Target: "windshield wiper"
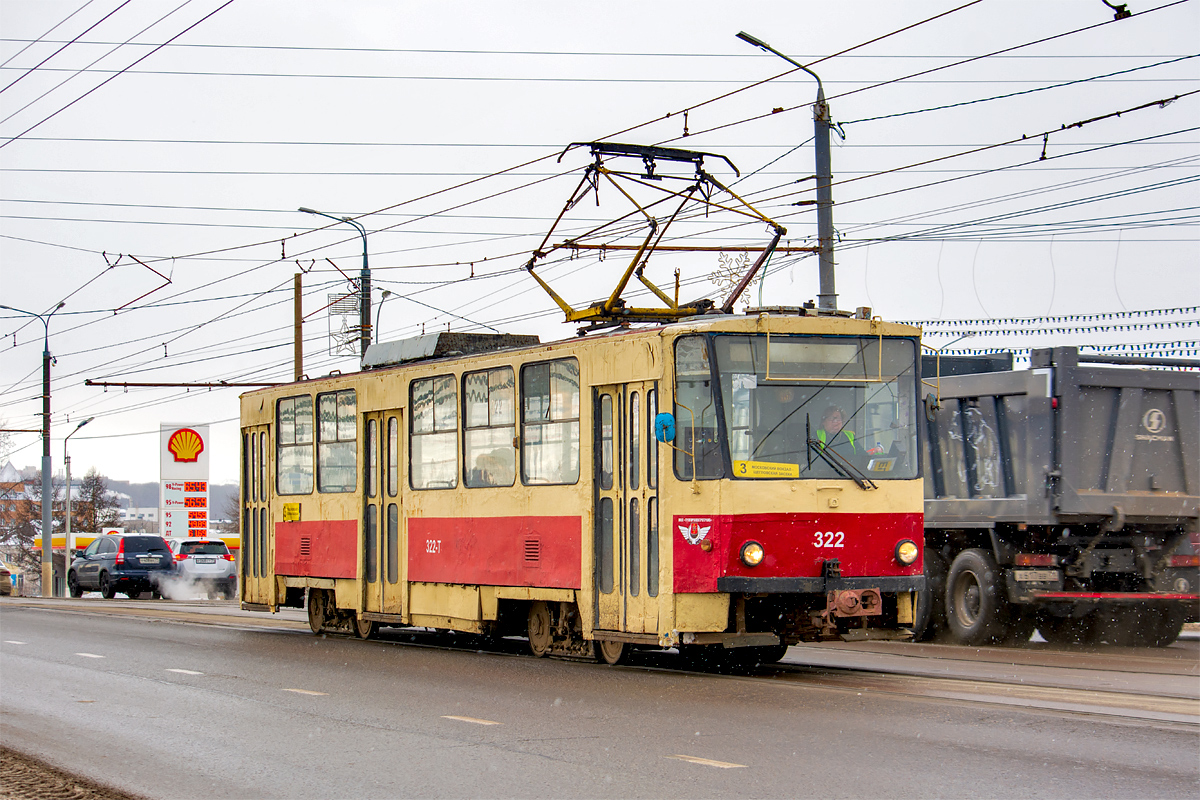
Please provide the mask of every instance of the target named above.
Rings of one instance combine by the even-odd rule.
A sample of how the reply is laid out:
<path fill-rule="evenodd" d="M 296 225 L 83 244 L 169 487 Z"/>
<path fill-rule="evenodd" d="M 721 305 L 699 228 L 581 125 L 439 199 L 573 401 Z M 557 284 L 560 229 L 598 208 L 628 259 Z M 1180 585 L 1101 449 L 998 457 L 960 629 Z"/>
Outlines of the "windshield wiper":
<path fill-rule="evenodd" d="M 820 441 L 811 437 L 811 431 L 809 429 L 807 441 L 810 465 L 811 467 L 811 457 L 814 452 L 837 472 L 844 477 L 851 478 L 862 490 L 873 490 L 879 488 L 862 471 L 840 454 L 826 449 Z M 806 429 L 810 425 L 806 417 Z"/>

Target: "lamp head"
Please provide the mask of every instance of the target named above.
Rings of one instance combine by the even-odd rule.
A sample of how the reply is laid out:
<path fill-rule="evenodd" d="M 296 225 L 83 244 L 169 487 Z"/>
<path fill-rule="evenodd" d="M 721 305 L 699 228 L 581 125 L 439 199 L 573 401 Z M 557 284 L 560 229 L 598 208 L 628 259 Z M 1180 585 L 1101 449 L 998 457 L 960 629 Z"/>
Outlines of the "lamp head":
<path fill-rule="evenodd" d="M 736 34 L 736 37 L 752 45 L 767 51 L 770 52 L 771 48 L 763 41 L 743 31 Z"/>
<path fill-rule="evenodd" d="M 89 423 L 95 419 L 94 416 L 86 419 L 81 422 L 77 425 L 77 430 L 81 428 Z"/>
<path fill-rule="evenodd" d="M 301 212 L 311 214 L 318 214 L 322 213 L 307 207 L 300 207 L 297 209 Z"/>

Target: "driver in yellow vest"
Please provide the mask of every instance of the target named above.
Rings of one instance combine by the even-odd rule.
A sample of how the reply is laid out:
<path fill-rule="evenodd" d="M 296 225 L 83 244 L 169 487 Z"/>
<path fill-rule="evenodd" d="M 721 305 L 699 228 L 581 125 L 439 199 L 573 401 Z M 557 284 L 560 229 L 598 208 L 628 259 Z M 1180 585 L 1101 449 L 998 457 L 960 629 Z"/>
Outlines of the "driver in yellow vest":
<path fill-rule="evenodd" d="M 823 449 L 831 449 L 848 460 L 853 462 L 857 460 L 858 450 L 853 432 L 844 428 L 844 415 L 840 408 L 831 405 L 824 410 L 821 426 L 816 433 L 816 437 Z"/>

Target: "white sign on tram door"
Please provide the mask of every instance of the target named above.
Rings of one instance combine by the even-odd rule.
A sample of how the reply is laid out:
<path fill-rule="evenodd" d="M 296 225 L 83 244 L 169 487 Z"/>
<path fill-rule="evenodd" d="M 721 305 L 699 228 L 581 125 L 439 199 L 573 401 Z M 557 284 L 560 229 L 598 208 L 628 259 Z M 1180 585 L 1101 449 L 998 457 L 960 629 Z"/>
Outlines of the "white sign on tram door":
<path fill-rule="evenodd" d="M 206 536 L 208 527 L 209 431 L 208 425 L 162 424 L 160 434 L 160 534 L 165 537 Z"/>

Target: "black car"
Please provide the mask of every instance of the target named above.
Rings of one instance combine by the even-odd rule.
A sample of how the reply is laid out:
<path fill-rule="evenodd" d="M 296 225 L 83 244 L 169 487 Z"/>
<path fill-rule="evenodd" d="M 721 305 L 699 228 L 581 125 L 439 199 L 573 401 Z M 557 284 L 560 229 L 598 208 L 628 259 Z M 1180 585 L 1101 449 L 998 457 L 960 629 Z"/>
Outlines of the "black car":
<path fill-rule="evenodd" d="M 175 568 L 173 555 L 166 541 L 158 535 L 127 534 L 98 536 L 71 564 L 67 579 L 70 595 L 80 597 L 85 591 L 99 590 L 104 598 L 111 599 L 118 592 L 126 593 L 130 598 L 136 598 L 146 591 L 151 591 L 159 597 L 159 579 L 173 574 Z"/>

